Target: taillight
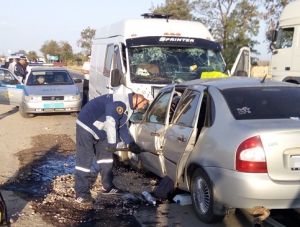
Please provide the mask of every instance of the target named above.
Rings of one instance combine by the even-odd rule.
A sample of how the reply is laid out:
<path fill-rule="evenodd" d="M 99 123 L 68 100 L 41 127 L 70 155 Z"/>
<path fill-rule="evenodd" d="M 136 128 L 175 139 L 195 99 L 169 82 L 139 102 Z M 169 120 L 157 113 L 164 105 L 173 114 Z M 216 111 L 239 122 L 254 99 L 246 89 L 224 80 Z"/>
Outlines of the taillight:
<path fill-rule="evenodd" d="M 267 171 L 267 167 L 266 163 L 265 152 L 259 135 L 248 139 L 242 142 L 239 146 L 236 153 L 236 169 L 237 171 L 248 172 L 258 172 L 262 173 L 262 172 L 266 173 Z"/>

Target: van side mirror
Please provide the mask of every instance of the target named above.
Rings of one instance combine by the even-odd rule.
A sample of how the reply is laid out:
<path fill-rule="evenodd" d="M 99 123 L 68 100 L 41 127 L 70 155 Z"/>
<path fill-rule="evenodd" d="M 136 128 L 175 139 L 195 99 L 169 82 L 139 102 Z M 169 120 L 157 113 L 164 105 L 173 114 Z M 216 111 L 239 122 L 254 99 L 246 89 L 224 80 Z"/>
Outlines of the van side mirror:
<path fill-rule="evenodd" d="M 272 42 L 270 45 L 270 47 L 269 47 L 273 54 L 277 54 L 278 52 L 276 48 L 276 44 Z"/>
<path fill-rule="evenodd" d="M 277 40 L 278 30 L 276 30 L 276 29 L 272 31 L 272 42 L 275 42 Z"/>
<path fill-rule="evenodd" d="M 122 77 L 120 73 L 119 69 L 113 69 L 111 73 L 111 86 L 113 87 L 117 87 L 121 85 L 122 83 Z"/>

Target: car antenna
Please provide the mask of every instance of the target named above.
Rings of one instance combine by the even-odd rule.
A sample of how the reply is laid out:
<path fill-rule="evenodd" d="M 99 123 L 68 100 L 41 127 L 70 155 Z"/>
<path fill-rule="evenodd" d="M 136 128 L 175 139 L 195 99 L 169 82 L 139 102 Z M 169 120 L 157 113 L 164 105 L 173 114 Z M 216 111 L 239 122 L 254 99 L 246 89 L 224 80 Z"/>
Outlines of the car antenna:
<path fill-rule="evenodd" d="M 262 80 L 261 83 L 264 83 L 267 76 L 267 73 Z"/>

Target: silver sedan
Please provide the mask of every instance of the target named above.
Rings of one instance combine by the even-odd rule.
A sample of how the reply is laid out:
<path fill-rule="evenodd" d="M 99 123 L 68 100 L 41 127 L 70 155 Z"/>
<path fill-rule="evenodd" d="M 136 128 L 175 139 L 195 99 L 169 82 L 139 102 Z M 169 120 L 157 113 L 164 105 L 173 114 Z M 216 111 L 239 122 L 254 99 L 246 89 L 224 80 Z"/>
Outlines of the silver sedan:
<path fill-rule="evenodd" d="M 168 175 L 180 189 L 190 192 L 194 209 L 199 218 L 204 222 L 209 223 L 221 221 L 226 215 L 234 212 L 235 208 L 239 208 L 251 210 L 263 219 L 267 217 L 270 209 L 277 209 L 300 208 L 300 87 L 295 85 L 281 82 L 266 81 L 252 78 L 226 78 L 222 79 L 197 80 L 175 85 L 169 85 L 161 90 L 143 116 L 137 113 L 132 116 L 133 123 L 130 128 L 132 134 L 139 145 L 147 151 L 139 155 L 129 154 L 129 159 L 132 165 L 144 168 L 162 177 Z"/>
<path fill-rule="evenodd" d="M 51 67 L 43 68 L 37 67 L 39 68 L 32 68 L 30 73 L 27 76 L 25 83 L 23 85 L 13 73 L 6 69 L 0 69 L 0 104 L 12 105 L 19 106 L 19 110 L 22 117 L 27 118 L 32 117 L 38 114 L 58 112 L 68 112 L 76 116 L 81 108 L 81 97 L 78 89 L 75 83 L 81 83 L 82 79 L 77 79 L 73 80 L 69 73 L 66 69 L 59 67 Z"/>

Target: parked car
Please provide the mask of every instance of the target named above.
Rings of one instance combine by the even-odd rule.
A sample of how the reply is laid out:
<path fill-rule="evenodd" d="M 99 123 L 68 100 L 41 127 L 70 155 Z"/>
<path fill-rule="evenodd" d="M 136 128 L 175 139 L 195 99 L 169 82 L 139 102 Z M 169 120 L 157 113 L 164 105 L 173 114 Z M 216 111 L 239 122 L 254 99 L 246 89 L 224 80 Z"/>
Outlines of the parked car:
<path fill-rule="evenodd" d="M 206 223 L 211 223 L 221 221 L 225 215 L 234 213 L 235 208 L 252 210 L 264 218 L 268 216 L 270 209 L 277 209 L 300 208 L 300 87 L 296 85 L 254 78 L 235 78 L 197 80 L 167 86 L 160 91 L 143 116 L 139 113 L 132 114 L 130 130 L 138 144 L 147 151 L 137 155 L 129 153 L 131 165 L 148 170 L 161 177 L 168 176 L 173 180 L 180 189 L 190 192 L 194 209 L 200 220 Z"/>
<path fill-rule="evenodd" d="M 0 98 L 0 104 L 18 105 L 21 116 L 27 118 L 35 116 L 36 114 L 40 114 L 52 112 L 70 112 L 75 117 L 81 108 L 81 99 L 79 91 L 75 83 L 81 83 L 82 79 L 77 79 L 73 80 L 69 73 L 66 69 L 59 67 L 50 67 L 44 68 L 38 67 L 40 68 L 32 68 L 23 85 L 16 77 L 16 76 L 7 70 L 5 70 L 5 73 L 10 73 L 10 78 L 2 82 L 1 88 L 3 93 L 7 94 Z M 43 77 L 43 80 L 39 79 Z"/>

